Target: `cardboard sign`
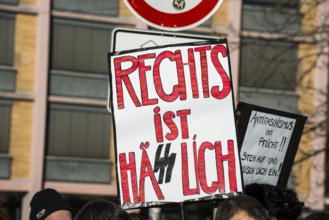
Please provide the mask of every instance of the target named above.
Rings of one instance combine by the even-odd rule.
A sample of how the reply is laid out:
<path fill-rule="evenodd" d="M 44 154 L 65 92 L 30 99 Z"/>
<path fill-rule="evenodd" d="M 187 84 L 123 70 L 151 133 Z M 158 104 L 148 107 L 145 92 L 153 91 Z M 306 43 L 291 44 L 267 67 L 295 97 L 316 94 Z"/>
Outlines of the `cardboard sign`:
<path fill-rule="evenodd" d="M 238 136 L 242 169 L 244 184 L 245 186 L 252 183 L 263 183 L 285 187 L 287 183 L 293 162 L 307 117 L 253 105 L 240 102 L 237 110 L 238 118 Z"/>
<path fill-rule="evenodd" d="M 202 35 L 188 34 L 173 32 L 169 32 L 149 30 L 134 29 L 122 28 L 117 28 L 112 31 L 111 44 L 111 52 L 114 52 L 126 50 L 131 50 L 141 48 L 156 47 L 171 44 L 180 44 L 192 42 L 206 41 L 213 40 L 217 40 L 219 37 L 214 37 Z"/>
<path fill-rule="evenodd" d="M 226 197 L 242 191 L 242 182 L 236 135 L 233 96 L 230 71 L 228 47 L 225 39 L 221 40 L 192 43 L 109 53 L 110 89 L 110 103 L 115 129 L 116 163 L 117 169 L 118 187 L 122 208 L 132 208 L 154 206 L 168 203 L 220 198 Z"/>

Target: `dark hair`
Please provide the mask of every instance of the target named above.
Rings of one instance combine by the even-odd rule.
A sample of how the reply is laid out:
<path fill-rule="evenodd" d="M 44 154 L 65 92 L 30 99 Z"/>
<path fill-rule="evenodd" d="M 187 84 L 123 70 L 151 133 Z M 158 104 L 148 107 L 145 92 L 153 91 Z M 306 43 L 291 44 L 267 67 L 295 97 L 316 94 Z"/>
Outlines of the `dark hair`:
<path fill-rule="evenodd" d="M 227 220 L 231 219 L 234 215 L 240 212 L 244 212 L 256 220 L 270 220 L 270 218 L 266 210 L 256 199 L 246 195 L 238 195 L 240 196 L 231 197 L 227 199 L 226 199 L 221 203 L 219 203 L 216 214 L 216 220 Z"/>
<path fill-rule="evenodd" d="M 305 219 L 306 220 L 329 220 L 329 214 L 327 212 L 321 211 L 317 211 L 319 212 L 315 212 L 308 215 Z"/>
<path fill-rule="evenodd" d="M 298 195 L 294 190 L 290 189 L 281 189 L 276 186 L 267 184 L 263 184 L 253 183 L 245 187 L 245 192 L 246 194 L 255 198 L 267 209 L 270 216 L 274 217 L 278 220 L 297 220 L 301 213 L 303 209 L 304 204 L 298 199 Z"/>
<path fill-rule="evenodd" d="M 95 200 L 91 201 L 84 205 L 74 218 L 74 220 L 131 220 L 131 218 L 129 214 L 119 206 L 116 204 L 110 201 L 108 201 L 104 199 L 98 199 L 100 200 Z"/>

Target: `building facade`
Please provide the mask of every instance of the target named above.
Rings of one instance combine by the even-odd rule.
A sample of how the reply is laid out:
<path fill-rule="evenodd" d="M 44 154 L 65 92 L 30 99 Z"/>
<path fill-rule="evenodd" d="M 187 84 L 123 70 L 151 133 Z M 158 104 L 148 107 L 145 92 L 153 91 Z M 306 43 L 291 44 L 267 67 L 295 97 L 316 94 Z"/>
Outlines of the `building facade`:
<path fill-rule="evenodd" d="M 61 192 L 74 208 L 78 208 L 91 198 L 104 197 L 115 201 L 117 196 L 115 170 L 114 143 L 111 116 L 106 109 L 108 83 L 107 54 L 111 49 L 111 32 L 116 27 L 151 29 L 130 12 L 122 0 L 0 0 L 0 201 L 4 201 L 1 207 L 15 219 L 27 219 L 29 212 L 29 203 L 34 193 L 43 188 L 54 188 Z M 310 208 L 325 209 L 325 163 L 327 124 L 328 26 L 328 0 L 317 2 L 309 0 L 299 1 L 224 0 L 221 6 L 211 18 L 203 24 L 185 32 L 207 36 L 224 37 L 229 41 L 233 84 L 236 104 L 239 100 L 246 102 L 305 115 L 309 117 L 296 159 L 289 185 L 295 188 Z M 205 219 L 201 210 L 208 210 L 207 218 L 211 219 L 213 209 L 192 205 L 187 210 L 196 219 Z M 170 219 L 179 218 L 179 209 L 167 207 L 161 211 L 161 219 Z"/>

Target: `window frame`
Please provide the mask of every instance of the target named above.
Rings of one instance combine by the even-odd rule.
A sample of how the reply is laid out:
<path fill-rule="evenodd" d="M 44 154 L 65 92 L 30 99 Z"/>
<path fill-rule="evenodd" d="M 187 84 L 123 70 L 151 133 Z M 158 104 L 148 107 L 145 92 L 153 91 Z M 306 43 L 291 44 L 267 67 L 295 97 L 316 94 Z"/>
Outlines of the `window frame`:
<path fill-rule="evenodd" d="M 297 102 L 298 96 L 296 90 L 282 90 L 265 88 L 251 87 L 241 86 L 241 82 L 242 66 L 242 53 L 243 48 L 242 41 L 243 38 L 258 40 L 284 41 L 292 42 L 297 44 L 297 53 L 298 51 L 298 44 L 302 42 L 307 42 L 308 38 L 300 38 L 299 36 L 291 35 L 291 33 L 284 33 L 264 32 L 260 30 L 256 30 L 244 29 L 242 22 L 243 22 L 244 12 L 243 10 L 245 5 L 249 5 L 250 3 L 254 3 L 259 0 L 244 0 L 242 3 L 241 26 L 240 46 L 239 57 L 240 61 L 239 62 L 239 90 L 238 88 L 239 99 L 244 99 L 241 101 L 247 102 L 258 105 L 260 105 L 260 102 L 270 107 L 276 108 L 280 108 L 284 110 L 297 113 Z M 272 99 L 274 96 L 282 98 L 275 99 L 272 104 L 267 100 Z M 298 66 L 296 68 L 296 75 L 298 71 Z M 298 64 L 298 57 L 296 57 L 297 61 L 297 66 Z M 266 7 L 270 6 L 267 3 Z"/>
<path fill-rule="evenodd" d="M 1 125 L 0 133 L 5 136 L 6 136 L 4 140 L 0 141 L 3 143 L 0 143 L 0 154 L 5 153 L 9 153 L 10 145 L 10 141 L 11 123 L 11 119 L 12 105 L 12 101 L 0 99 L 0 109 L 1 115 L 0 119 L 2 118 L 6 120 L 6 121 L 1 120 L 0 127 Z M 4 110 L 3 108 L 7 108 L 5 109 L 8 112 L 3 112 Z M 1 147 L 4 146 L 6 147 Z"/>
<path fill-rule="evenodd" d="M 299 2 L 292 4 L 286 3 L 279 3 L 276 1 L 269 2 L 265 2 L 260 0 L 244 0 L 242 7 L 241 30 L 245 31 L 264 32 L 275 34 L 280 33 L 283 35 L 297 35 L 301 30 L 301 22 L 302 16 L 299 7 L 300 7 L 299 0 L 296 0 Z M 248 22 L 248 20 L 253 19 L 254 21 L 265 22 L 263 21 L 269 18 L 271 21 L 271 23 L 264 24 L 260 23 L 259 24 L 253 22 L 251 26 Z M 281 19 L 284 21 L 278 21 Z"/>
<path fill-rule="evenodd" d="M 116 7 L 117 11 L 116 9 L 114 13 L 98 12 L 97 12 L 90 10 L 86 10 L 75 8 L 75 9 L 70 7 L 70 6 L 60 4 L 69 2 L 74 5 L 78 5 L 74 3 L 74 0 L 72 3 L 72 0 L 70 1 L 65 1 L 65 0 L 60 3 L 56 4 L 56 0 L 53 0 L 51 6 L 52 10 L 65 11 L 67 11 L 73 13 L 85 14 L 101 16 L 118 17 L 119 15 L 119 7 Z M 116 6 L 119 6 L 120 2 L 119 0 L 113 0 L 116 1 Z M 81 1 L 78 0 L 80 4 L 79 5 L 81 5 L 82 5 Z M 113 5 L 111 1 L 111 6 Z M 110 2 L 109 0 L 106 1 Z M 94 1 L 93 2 L 94 4 Z"/>
<path fill-rule="evenodd" d="M 18 4 L 18 0 L 0 0 L 0 4 L 4 4 L 17 5 Z"/>
<path fill-rule="evenodd" d="M 289 53 L 291 52 L 295 52 L 295 56 L 294 73 L 292 77 L 296 79 L 296 75 L 298 68 L 298 43 L 294 41 L 281 41 L 273 39 L 263 39 L 248 37 L 241 37 L 240 44 L 241 51 L 240 52 L 240 74 L 242 75 L 244 73 L 242 63 L 243 65 L 243 47 L 255 46 L 257 48 L 261 48 L 266 46 L 266 47 L 270 45 L 271 48 L 279 48 L 285 52 Z M 258 86 L 255 83 L 255 87 L 245 84 L 243 84 L 243 77 L 241 76 L 239 78 L 239 83 L 240 87 L 247 88 L 255 88 L 265 90 L 273 90 L 274 92 L 278 90 L 283 92 L 288 91 L 295 91 L 295 88 L 297 83 L 296 80 L 293 86 L 289 85 L 283 86 L 286 88 L 279 88 L 275 86 L 273 88 L 267 87 L 262 87 L 262 85 Z M 274 71 L 275 74 L 285 75 L 287 74 L 281 74 L 281 72 L 278 72 L 279 68 L 279 67 Z M 264 64 L 261 62 L 256 65 L 258 65 L 264 67 Z M 271 65 L 270 60 L 267 66 L 267 67 Z M 273 72 L 270 68 L 269 72 Z M 283 78 L 280 82 L 284 81 L 284 79 Z M 273 58 L 270 55 L 269 58 Z M 262 77 L 256 77 L 259 79 Z M 268 82 L 264 82 L 265 85 Z M 277 53 L 280 51 L 278 49 Z M 289 61 L 289 63 L 291 62 L 293 61 Z M 243 44 L 246 43 L 245 45 Z M 260 56 L 263 57 L 265 56 Z"/>
<path fill-rule="evenodd" d="M 101 102 L 91 103 L 87 104 L 88 100 L 79 104 L 73 105 L 71 102 L 61 98 L 51 97 L 48 110 L 48 117 L 47 138 L 45 164 L 45 179 L 48 181 L 73 182 L 80 182 L 108 184 L 112 184 L 112 170 L 114 162 L 111 159 L 111 130 L 112 118 L 110 114 L 106 109 L 104 105 L 101 105 Z M 51 124 L 50 120 L 51 109 L 69 111 L 74 111 L 77 113 L 86 112 L 106 114 L 108 119 L 108 132 L 106 132 L 105 137 L 107 140 L 107 146 L 103 146 L 107 150 L 105 157 L 94 157 L 75 155 L 50 153 Z M 93 170 L 98 170 L 97 175 L 93 172 L 90 172 Z M 87 176 L 85 170 L 89 171 Z M 103 175 L 98 175 L 100 171 Z M 89 155 L 87 150 L 85 153 Z M 68 151 L 72 151 L 69 148 Z"/>
<path fill-rule="evenodd" d="M 51 95 L 57 96 L 83 98 L 98 99 L 107 99 L 108 82 L 107 84 L 108 76 L 108 66 L 104 64 L 104 70 L 101 71 L 93 68 L 98 63 L 88 65 L 86 69 L 76 69 L 74 65 L 71 64 L 67 66 L 59 60 L 56 59 L 63 56 L 59 55 L 63 52 L 55 48 L 59 43 L 56 39 L 54 31 L 55 25 L 62 28 L 69 27 L 82 28 L 83 31 L 89 32 L 93 37 L 94 31 L 101 30 L 105 34 L 108 32 L 108 51 L 104 51 L 104 63 L 108 62 L 107 61 L 106 53 L 110 51 L 110 46 L 112 31 L 116 26 L 99 23 L 71 20 L 73 19 L 54 18 L 52 21 L 53 39 L 51 43 L 52 47 L 51 58 L 51 63 L 49 73 L 50 80 L 49 81 L 49 90 Z M 73 47 L 69 50 L 73 53 L 71 57 L 72 61 L 77 58 L 73 54 L 78 52 Z M 91 57 L 93 54 L 88 52 L 94 48 L 90 47 L 87 51 Z M 74 30 L 71 31 L 74 35 Z M 106 37 L 106 35 L 102 36 L 102 37 Z M 75 38 L 70 40 L 75 40 Z"/>
<path fill-rule="evenodd" d="M 16 15 L 12 13 L 4 12 L 0 12 L 0 17 L 1 21 L 6 23 L 6 25 L 2 27 L 6 30 L 3 30 L 3 32 L 10 33 L 2 36 L 6 39 L 1 39 L 0 46 L 2 49 L 0 59 L 2 56 L 3 60 L 0 60 L 0 91 L 10 92 L 14 92 L 16 88 L 15 89 L 16 83 L 16 70 L 14 67 L 14 43 L 15 29 L 15 25 Z M 4 47 L 6 49 L 3 49 L 3 45 Z"/>
<path fill-rule="evenodd" d="M 0 119 L 2 118 L 6 120 L 7 121 L 0 120 L 0 134 L 4 136 L 6 136 L 2 141 L 0 138 L 0 168 L 1 166 L 0 173 L 0 179 L 10 179 L 11 173 L 11 166 L 12 158 L 9 151 L 10 149 L 10 141 L 11 125 L 12 103 L 12 101 L 0 99 Z M 4 110 L 8 112 L 3 112 L 3 107 L 7 109 Z"/>
<path fill-rule="evenodd" d="M 109 159 L 110 157 L 110 150 L 111 138 L 112 138 L 110 134 L 111 128 L 112 118 L 110 114 L 106 109 L 99 106 L 76 105 L 60 103 L 50 103 L 48 109 L 48 125 L 49 125 L 47 129 L 48 130 L 47 139 L 47 155 L 52 156 L 65 156 L 75 158 L 73 157 L 80 158 L 88 158 L 105 159 Z M 89 157 L 85 155 L 84 156 L 80 155 L 74 155 L 74 153 L 71 155 L 66 154 L 64 155 L 55 153 L 55 154 L 51 153 L 52 150 L 50 148 L 53 140 L 50 138 L 53 138 L 54 133 L 52 133 L 51 129 L 54 129 L 53 125 L 51 124 L 52 110 L 55 110 L 64 111 L 68 113 L 71 112 L 72 114 L 70 117 L 75 114 L 86 113 L 98 113 L 104 115 L 104 119 L 107 118 L 108 120 L 108 130 L 104 137 L 107 139 L 102 141 L 108 142 L 108 145 L 103 147 L 107 149 L 106 156 L 101 158 L 97 157 Z M 67 146 L 66 147 L 68 151 L 72 151 L 72 150 L 75 146 L 71 147 Z M 55 120 L 58 121 L 58 119 Z"/>

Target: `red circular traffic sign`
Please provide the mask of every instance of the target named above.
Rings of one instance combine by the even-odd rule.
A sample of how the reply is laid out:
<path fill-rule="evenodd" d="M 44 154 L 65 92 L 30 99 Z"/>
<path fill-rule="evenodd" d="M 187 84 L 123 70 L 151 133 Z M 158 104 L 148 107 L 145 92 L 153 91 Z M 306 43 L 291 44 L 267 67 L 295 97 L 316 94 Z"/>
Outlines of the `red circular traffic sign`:
<path fill-rule="evenodd" d="M 200 24 L 209 18 L 218 8 L 223 0 L 125 0 L 127 7 L 140 19 L 147 24 L 156 28 L 165 30 L 176 31 L 185 30 L 196 26 Z"/>

